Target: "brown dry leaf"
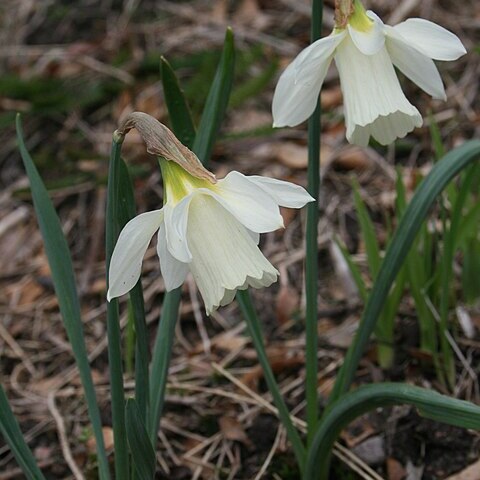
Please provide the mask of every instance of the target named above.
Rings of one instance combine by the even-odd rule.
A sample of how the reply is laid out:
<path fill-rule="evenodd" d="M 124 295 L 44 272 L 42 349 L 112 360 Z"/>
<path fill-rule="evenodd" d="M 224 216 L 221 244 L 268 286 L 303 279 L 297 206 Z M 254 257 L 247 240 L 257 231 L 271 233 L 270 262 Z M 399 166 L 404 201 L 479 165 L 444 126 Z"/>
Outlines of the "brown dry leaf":
<path fill-rule="evenodd" d="M 305 361 L 303 352 L 294 352 L 293 355 L 289 355 L 292 350 L 283 348 L 281 349 L 275 349 L 274 354 L 271 349 L 267 350 L 267 354 L 271 368 L 272 368 L 273 372 L 277 374 L 291 368 L 295 368 L 303 365 Z M 248 372 L 243 375 L 240 380 L 243 383 L 253 390 L 257 390 L 258 381 L 263 377 L 263 368 L 258 364 Z"/>
<path fill-rule="evenodd" d="M 299 295 L 295 289 L 287 285 L 282 285 L 277 295 L 276 300 L 276 310 L 277 318 L 280 324 L 283 325 L 289 321 L 293 313 L 298 310 L 299 300 Z"/>
<path fill-rule="evenodd" d="M 242 0 L 239 7 L 233 17 L 235 23 L 246 25 L 250 28 L 254 28 L 261 31 L 267 27 L 270 23 L 269 17 L 263 14 L 258 4 L 258 0 Z"/>
<path fill-rule="evenodd" d="M 102 428 L 103 437 L 105 446 L 106 451 L 113 449 L 114 445 L 113 429 L 107 426 Z M 90 454 L 95 454 L 96 450 L 96 441 L 94 436 L 91 436 L 86 442 L 86 448 Z"/>
<path fill-rule="evenodd" d="M 27 282 L 23 286 L 21 292 L 20 298 L 17 305 L 25 305 L 33 303 L 39 298 L 41 297 L 44 292 L 44 288 L 37 282 L 33 278 L 29 278 Z"/>
<path fill-rule="evenodd" d="M 295 144 L 291 142 L 285 142 L 276 146 L 275 153 L 278 161 L 279 161 L 286 166 L 296 169 L 302 169 L 307 168 L 308 164 L 308 147 Z"/>
<path fill-rule="evenodd" d="M 244 109 L 237 110 L 230 113 L 229 126 L 229 130 L 233 133 L 238 133 L 245 132 L 246 129 L 251 130 L 264 127 L 267 125 L 271 125 L 273 120 L 270 112 L 260 110 L 251 108 L 242 108 Z"/>
<path fill-rule="evenodd" d="M 112 110 L 112 117 L 115 121 L 116 125 L 125 115 L 134 110 L 133 103 L 132 92 L 126 89 L 121 92 L 118 96 L 113 105 Z"/>
<path fill-rule="evenodd" d="M 351 344 L 354 335 L 358 327 L 358 318 L 351 316 L 340 324 L 338 324 L 328 319 L 321 319 L 319 323 L 319 334 L 331 345 L 338 348 L 346 348 Z"/>
<path fill-rule="evenodd" d="M 257 0 L 242 0 L 234 16 L 234 20 L 240 23 L 250 23 L 256 20 L 256 19 L 261 13 L 258 5 Z"/>
<path fill-rule="evenodd" d="M 39 266 L 37 272 L 38 276 L 45 277 L 51 277 L 51 272 L 46 255 L 43 248 L 42 248 L 39 254 L 35 259 L 35 264 L 36 262 Z"/>
<path fill-rule="evenodd" d="M 480 480 L 480 459 L 463 470 L 449 477 L 445 480 Z"/>
<path fill-rule="evenodd" d="M 386 462 L 387 468 L 387 474 L 388 480 L 402 480 L 406 477 L 406 472 L 404 468 L 400 462 L 393 458 L 389 457 Z"/>
<path fill-rule="evenodd" d="M 247 446 L 251 446 L 251 442 L 247 436 L 240 422 L 235 418 L 231 416 L 223 415 L 225 416 L 220 417 L 219 422 L 220 429 L 224 437 L 229 440 L 238 441 L 242 443 Z"/>
<path fill-rule="evenodd" d="M 211 342 L 212 346 L 229 352 L 238 350 L 242 348 L 248 341 L 247 337 L 242 336 L 234 335 L 227 331 L 214 337 Z"/>
<path fill-rule="evenodd" d="M 291 168 L 296 169 L 303 169 L 307 168 L 308 164 L 308 147 L 296 144 L 292 142 L 283 142 L 278 144 L 274 145 L 273 153 L 277 160 L 284 165 Z"/>
<path fill-rule="evenodd" d="M 339 105 L 342 103 L 343 96 L 340 85 L 332 88 L 322 90 L 321 95 L 321 103 L 322 109 L 330 109 Z"/>
<path fill-rule="evenodd" d="M 92 370 L 91 368 L 91 373 L 93 382 L 95 385 L 99 385 L 108 383 L 108 377 L 106 373 L 107 372 L 102 372 L 97 369 L 93 368 Z M 82 382 L 81 381 L 80 376 L 76 376 L 71 380 L 71 384 L 77 386 L 82 386 Z"/>
<path fill-rule="evenodd" d="M 319 380 L 318 385 L 320 393 L 327 399 L 330 395 L 332 391 L 335 384 L 335 378 L 329 377 L 324 377 Z"/>
<path fill-rule="evenodd" d="M 227 4 L 228 4 L 227 0 L 217 0 L 214 5 L 210 14 L 210 16 L 214 22 L 223 23 L 225 23 L 227 19 Z"/>
<path fill-rule="evenodd" d="M 58 377 L 47 377 L 30 383 L 29 388 L 31 391 L 39 395 L 47 397 L 51 393 L 53 389 L 57 388 L 58 384 Z"/>
<path fill-rule="evenodd" d="M 34 450 L 34 455 L 36 460 L 39 461 L 44 461 L 50 458 L 54 452 L 54 448 L 53 447 L 45 446 L 37 446 Z"/>
<path fill-rule="evenodd" d="M 353 448 L 359 444 L 363 442 L 368 438 L 377 433 L 369 421 L 363 418 L 359 418 L 354 421 L 342 432 L 341 437 L 346 443 L 349 448 Z"/>
<path fill-rule="evenodd" d="M 348 171 L 355 170 L 365 170 L 371 167 L 372 163 L 371 159 L 369 158 L 364 149 L 359 148 L 355 147 L 347 147 L 340 152 L 336 157 L 333 162 L 334 166 Z"/>
<path fill-rule="evenodd" d="M 287 228 L 296 216 L 298 211 L 296 209 L 280 207 L 280 213 L 284 221 L 284 227 Z M 282 236 L 285 230 L 280 230 L 277 233 Z"/>

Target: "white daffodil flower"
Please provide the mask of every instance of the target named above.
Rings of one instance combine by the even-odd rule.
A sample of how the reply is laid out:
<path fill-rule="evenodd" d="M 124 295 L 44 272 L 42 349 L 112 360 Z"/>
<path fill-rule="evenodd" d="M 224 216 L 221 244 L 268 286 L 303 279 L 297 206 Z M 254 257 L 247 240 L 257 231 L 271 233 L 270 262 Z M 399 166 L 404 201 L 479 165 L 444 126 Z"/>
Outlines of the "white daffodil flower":
<path fill-rule="evenodd" d="M 140 214 L 128 223 L 120 234 L 111 259 L 109 274 L 108 300 L 123 295 L 133 288 L 140 276 L 143 257 L 154 234 L 158 232 L 157 252 L 160 262 L 160 267 L 167 291 L 175 289 L 183 283 L 188 272 L 192 273 L 204 301 L 207 314 L 232 301 L 238 289 L 268 287 L 277 280 L 278 272 L 263 255 L 258 246 L 260 233 L 273 231 L 283 226 L 283 220 L 278 207 L 300 208 L 314 199 L 302 187 L 287 182 L 259 176 L 245 176 L 233 170 L 223 179 L 213 182 L 207 178 L 197 178 L 172 161 L 160 159 L 164 185 L 164 205 L 162 209 Z"/>
<path fill-rule="evenodd" d="M 446 100 L 445 90 L 441 78 L 433 60 L 452 61 L 465 54 L 466 50 L 457 36 L 442 27 L 424 19 L 416 18 L 409 19 L 393 27 L 387 25 L 372 11 L 365 11 L 361 3 L 357 0 L 349 3 L 352 10 L 339 25 L 338 18 L 336 27 L 330 35 L 315 42 L 301 52 L 281 75 L 274 94 L 272 110 L 275 127 L 296 126 L 311 116 L 316 106 L 321 87 L 333 57 L 338 68 L 343 95 L 347 141 L 366 147 L 372 135 L 381 145 L 387 145 L 422 125 L 422 118 L 419 112 L 405 97 L 395 71 L 394 66 L 435 99 Z"/>

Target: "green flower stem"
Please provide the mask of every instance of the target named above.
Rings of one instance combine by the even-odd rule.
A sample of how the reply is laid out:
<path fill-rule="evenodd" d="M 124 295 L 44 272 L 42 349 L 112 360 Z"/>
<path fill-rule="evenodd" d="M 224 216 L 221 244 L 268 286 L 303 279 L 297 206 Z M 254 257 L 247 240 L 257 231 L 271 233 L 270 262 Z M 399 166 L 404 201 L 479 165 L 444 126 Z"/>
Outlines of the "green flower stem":
<path fill-rule="evenodd" d="M 281 394 L 270 366 L 263 341 L 260 323 L 250 297 L 248 290 L 241 290 L 237 292 L 236 297 L 242 311 L 247 324 L 248 329 L 256 350 L 259 362 L 262 367 L 265 379 L 279 413 L 280 419 L 286 430 L 288 438 L 292 444 L 299 467 L 303 471 L 306 455 L 305 448 L 298 432 L 295 428 L 290 417 L 290 414 Z"/>
<path fill-rule="evenodd" d="M 318 404 L 317 383 L 318 365 L 317 361 L 318 345 L 317 313 L 318 309 L 317 301 L 318 289 L 318 231 L 319 209 L 318 201 L 320 182 L 320 150 L 321 108 L 319 99 L 316 109 L 308 122 L 308 191 L 315 200 L 307 205 L 306 248 L 306 340 L 306 396 L 307 406 L 306 410 L 307 424 L 307 443 L 310 444 L 318 423 Z M 312 7 L 311 44 L 319 39 L 321 35 L 323 0 L 313 0 Z"/>
<path fill-rule="evenodd" d="M 152 445 L 156 445 L 156 438 L 164 403 L 164 399 L 172 348 L 175 332 L 175 326 L 178 316 L 179 307 L 181 298 L 181 288 L 179 288 L 165 294 L 163 301 L 163 306 L 154 348 L 153 351 L 152 366 L 150 374 L 150 418 L 148 424 L 148 432 Z"/>
<path fill-rule="evenodd" d="M 129 480 L 129 460 L 125 416 L 125 405 L 121 343 L 118 300 L 112 299 L 107 306 L 107 327 L 109 367 L 110 373 L 112 420 L 115 449 L 115 479 L 120 480 Z M 108 183 L 108 194 L 106 216 L 106 260 L 107 282 L 108 287 L 108 274 L 111 256 L 119 233 L 119 187 L 119 173 L 120 153 L 122 140 L 114 135 L 111 152 Z"/>

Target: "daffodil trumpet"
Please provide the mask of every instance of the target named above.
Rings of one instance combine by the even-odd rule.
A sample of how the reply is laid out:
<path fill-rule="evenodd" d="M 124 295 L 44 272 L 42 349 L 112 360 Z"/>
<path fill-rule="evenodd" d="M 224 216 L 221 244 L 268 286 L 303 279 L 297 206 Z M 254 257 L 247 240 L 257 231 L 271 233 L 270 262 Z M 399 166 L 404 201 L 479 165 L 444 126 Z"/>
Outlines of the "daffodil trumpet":
<path fill-rule="evenodd" d="M 386 145 L 391 143 L 397 138 L 401 138 L 423 123 L 422 117 L 417 108 L 410 103 L 403 92 L 394 68 L 394 66 L 434 99 L 445 100 L 446 94 L 440 75 L 433 60 L 452 61 L 465 54 L 466 50 L 457 36 L 435 23 L 419 18 L 412 18 L 392 27 L 384 24 L 374 12 L 365 10 L 359 0 L 336 0 L 335 28 L 330 35 L 315 42 L 301 52 L 281 75 L 275 90 L 272 108 L 275 127 L 296 126 L 308 118 L 314 111 L 320 91 L 332 59 L 334 59 L 339 73 L 344 102 L 344 110 L 347 141 L 366 147 L 371 136 L 381 144 Z"/>
<path fill-rule="evenodd" d="M 195 154 L 182 145 L 171 131 L 151 117 L 135 113 L 137 122 L 149 124 L 146 142 L 150 152 L 159 155 L 161 145 L 162 156 L 158 156 L 162 173 L 164 188 L 164 206 L 160 209 L 140 214 L 128 222 L 120 234 L 110 262 L 108 300 L 123 295 L 133 288 L 140 276 L 143 258 L 153 236 L 157 233 L 157 253 L 166 290 L 171 291 L 181 285 L 190 271 L 204 300 L 207 315 L 232 301 L 238 289 L 268 287 L 277 280 L 278 272 L 264 256 L 258 247 L 260 234 L 284 227 L 279 207 L 300 208 L 314 199 L 302 187 L 288 182 L 260 176 L 246 176 L 236 171 L 231 172 L 220 180 L 202 166 Z M 152 127 L 158 137 L 152 142 Z M 137 128 L 143 136 L 142 127 L 129 124 Z M 124 128 L 122 134 L 129 130 Z"/>

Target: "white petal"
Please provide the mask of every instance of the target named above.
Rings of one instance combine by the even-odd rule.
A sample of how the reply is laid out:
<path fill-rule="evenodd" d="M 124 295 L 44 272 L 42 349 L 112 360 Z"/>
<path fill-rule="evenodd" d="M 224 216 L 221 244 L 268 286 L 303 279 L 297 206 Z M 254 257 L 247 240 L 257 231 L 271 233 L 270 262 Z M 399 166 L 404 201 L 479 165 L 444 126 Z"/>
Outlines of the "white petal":
<path fill-rule="evenodd" d="M 384 47 L 385 39 L 384 24 L 378 16 L 369 10 L 367 14 L 374 22 L 370 31 L 365 32 L 354 29 L 350 24 L 347 25 L 348 31 L 353 42 L 360 52 L 366 55 L 373 55 L 379 52 Z"/>
<path fill-rule="evenodd" d="M 404 136 L 415 128 L 422 125 L 422 119 L 417 109 L 409 103 L 402 90 L 391 61 L 385 47 L 374 55 L 364 55 L 360 53 L 348 36 L 337 50 L 335 58 L 336 64 L 339 71 L 344 101 L 345 118 L 347 129 L 346 134 L 348 141 L 362 146 L 366 146 L 371 135 L 382 144 L 387 144 Z"/>
<path fill-rule="evenodd" d="M 259 245 L 260 238 L 260 234 L 257 232 L 253 232 L 250 230 L 246 229 L 248 234 L 249 234 L 251 238 L 255 244 L 255 245 Z"/>
<path fill-rule="evenodd" d="M 248 229 L 254 232 L 261 233 L 273 231 L 279 228 L 283 227 L 283 219 L 279 211 L 277 203 L 265 191 L 239 172 L 232 171 L 225 178 L 218 181 L 214 190 L 206 189 L 199 189 L 198 192 L 204 193 L 213 197 L 241 223 Z"/>
<path fill-rule="evenodd" d="M 388 115 L 377 117 L 374 121 L 366 126 L 355 126 L 352 134 L 350 138 L 347 137 L 350 143 L 367 146 L 370 135 L 374 137 L 380 144 L 385 145 L 392 143 L 395 139 L 404 137 L 415 128 L 422 125 L 422 120 L 421 116 L 411 115 L 398 111 Z"/>
<path fill-rule="evenodd" d="M 189 264 L 181 262 L 171 255 L 167 247 L 165 224 L 163 221 L 159 227 L 158 234 L 157 252 L 160 262 L 160 267 L 166 290 L 170 291 L 182 285 L 189 270 Z"/>
<path fill-rule="evenodd" d="M 188 241 L 193 257 L 190 269 L 204 301 L 207 314 L 231 301 L 236 290 L 254 284 L 255 287 L 268 286 L 277 279 L 278 272 L 267 260 L 252 240 L 244 226 L 240 224 L 237 220 L 212 197 L 205 195 L 195 195 L 191 202 L 187 233 Z"/>
<path fill-rule="evenodd" d="M 274 95 L 272 105 L 273 123 L 274 127 L 295 126 L 308 119 L 316 107 L 320 90 L 324 80 L 335 49 L 338 44 L 345 36 L 345 32 L 328 36 L 317 41 L 302 51 L 281 75 L 277 84 Z"/>
<path fill-rule="evenodd" d="M 120 234 L 116 244 L 111 258 L 109 270 L 109 289 L 107 295 L 107 300 L 109 301 L 126 293 L 134 287 L 140 277 L 142 261 L 148 246 L 154 233 L 156 232 L 163 221 L 164 214 L 163 210 L 157 210 L 138 215 L 127 223 Z"/>
<path fill-rule="evenodd" d="M 260 187 L 273 198 L 278 205 L 291 208 L 301 208 L 308 203 L 314 201 L 314 198 L 301 186 L 289 182 L 261 176 L 247 176 L 246 178 Z"/>
<path fill-rule="evenodd" d="M 166 237 L 168 250 L 169 250 L 173 257 L 182 262 L 187 263 L 191 261 L 192 256 L 188 246 L 187 238 L 186 234 L 187 230 L 188 214 L 190 203 L 192 199 L 192 195 L 188 195 L 182 199 L 179 203 L 172 207 L 169 203 L 164 204 Z"/>
<path fill-rule="evenodd" d="M 392 27 L 387 27 L 387 41 L 386 45 L 392 61 L 395 66 L 406 76 L 415 83 L 423 90 L 434 98 L 441 100 L 446 100 L 446 96 L 444 86 L 437 68 L 432 60 L 415 49 L 405 42 L 402 36 L 397 33 Z"/>
<path fill-rule="evenodd" d="M 434 23 L 424 19 L 416 18 L 411 18 L 393 27 L 404 39 L 411 46 L 430 58 L 437 60 L 441 60 L 448 61 L 455 60 L 466 53 L 465 48 L 457 36 L 444 28 Z"/>

